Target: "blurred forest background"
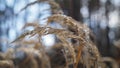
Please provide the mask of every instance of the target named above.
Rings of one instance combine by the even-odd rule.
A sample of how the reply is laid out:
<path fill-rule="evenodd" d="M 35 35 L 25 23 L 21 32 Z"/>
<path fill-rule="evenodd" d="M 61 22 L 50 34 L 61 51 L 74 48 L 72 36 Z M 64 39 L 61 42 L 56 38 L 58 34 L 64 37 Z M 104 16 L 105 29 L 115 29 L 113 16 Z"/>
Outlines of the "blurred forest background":
<path fill-rule="evenodd" d="M 95 38 L 93 40 L 96 44 L 102 56 L 108 56 L 113 58 L 119 61 L 120 63 L 120 0 L 56 0 L 57 4 L 58 2 L 59 4 L 66 15 L 70 16 L 76 20 L 81 22 L 87 24 L 93 32 Z M 18 37 L 22 32 L 21 30 L 25 23 L 33 22 L 37 20 L 40 23 L 44 25 L 45 24 L 45 20 L 44 19 L 52 14 L 50 10 L 47 9 L 50 9 L 50 5 L 49 4 L 44 2 L 39 4 L 35 4 L 31 6 L 30 6 L 21 12 L 19 11 L 28 4 L 37 0 L 0 0 L 0 51 L 3 52 L 4 52 L 10 47 L 7 41 L 2 41 L 6 39 L 12 41 Z M 46 46 L 50 46 L 54 44 L 55 40 L 53 35 L 49 35 L 44 37 L 44 42 Z M 56 26 L 57 25 L 52 24 L 52 26 Z M 33 28 L 29 28 L 30 31 Z"/>

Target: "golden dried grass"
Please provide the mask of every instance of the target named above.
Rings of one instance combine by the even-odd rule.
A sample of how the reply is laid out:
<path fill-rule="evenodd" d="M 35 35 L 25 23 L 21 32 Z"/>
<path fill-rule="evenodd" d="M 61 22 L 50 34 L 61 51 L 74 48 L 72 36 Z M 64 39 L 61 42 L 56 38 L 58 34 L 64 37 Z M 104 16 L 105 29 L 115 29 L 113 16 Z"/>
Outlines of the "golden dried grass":
<path fill-rule="evenodd" d="M 25 6 L 21 11 L 34 4 L 42 2 L 48 2 L 51 6 L 51 8 L 53 15 L 47 18 L 47 25 L 43 26 L 37 23 L 27 23 L 23 28 L 23 30 L 28 27 L 30 26 L 34 27 L 34 29 L 30 31 L 27 31 L 22 34 L 12 42 L 10 43 L 14 43 L 13 45 L 19 46 L 14 49 L 8 50 L 8 52 L 4 54 L 0 53 L 0 59 L 2 59 L 0 64 L 1 65 L 5 68 L 4 66 L 8 65 L 9 66 L 8 68 L 30 68 L 79 68 L 83 66 L 86 68 L 92 68 L 90 67 L 96 68 L 100 67 L 103 68 L 107 68 L 104 66 L 106 66 L 104 62 L 99 60 L 101 59 L 101 58 L 98 50 L 94 43 L 91 41 L 90 36 L 90 29 L 85 25 L 75 20 L 71 17 L 64 15 L 62 14 L 64 13 L 58 13 L 62 11 L 61 10 L 60 6 L 54 1 L 52 0 L 38 0 Z M 52 34 L 56 35 L 57 39 L 59 39 L 59 41 L 55 43 L 56 44 L 52 46 L 47 49 L 46 48 L 42 43 L 42 36 L 49 35 L 47 34 Z M 59 24 L 63 28 L 54 28 L 48 25 L 53 22 Z M 25 40 L 26 36 L 29 36 L 29 39 Z M 10 64 L 9 65 L 9 61 L 10 59 L 10 63 L 12 62 L 12 64 Z M 33 45 L 33 47 L 30 47 L 28 46 Z M 32 39 L 30 38 L 34 37 L 36 38 Z"/>

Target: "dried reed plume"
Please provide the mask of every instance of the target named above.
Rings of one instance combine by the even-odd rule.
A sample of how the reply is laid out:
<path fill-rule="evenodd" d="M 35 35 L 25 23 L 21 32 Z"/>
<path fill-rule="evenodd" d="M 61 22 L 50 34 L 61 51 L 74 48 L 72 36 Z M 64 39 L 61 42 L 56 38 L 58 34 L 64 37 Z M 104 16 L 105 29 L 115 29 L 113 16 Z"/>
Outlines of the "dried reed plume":
<path fill-rule="evenodd" d="M 25 27 L 28 26 L 33 26 L 34 28 L 34 30 L 30 31 L 24 33 L 14 41 L 14 42 L 18 41 L 22 39 L 22 42 L 26 36 L 30 35 L 30 37 L 37 35 L 38 35 L 39 39 L 38 37 L 38 41 L 41 37 L 42 36 L 50 34 L 52 34 L 56 35 L 56 37 L 60 40 L 59 43 L 61 43 L 61 47 L 62 47 L 61 49 L 65 60 L 63 61 L 67 62 L 63 65 L 67 65 L 64 67 L 70 67 L 68 66 L 73 65 L 74 68 L 77 68 L 78 64 L 79 63 L 81 62 L 83 64 L 87 67 L 91 67 L 95 64 L 89 65 L 89 64 L 86 59 L 88 58 L 88 60 L 91 59 L 89 62 L 93 61 L 93 63 L 97 63 L 97 61 L 99 57 L 99 53 L 96 47 L 92 42 L 89 37 L 89 32 L 90 32 L 88 27 L 86 25 L 80 24 L 76 21 L 70 17 L 69 17 L 65 15 L 60 14 L 57 14 L 53 15 L 49 17 L 48 18 L 47 25 L 43 26 L 45 27 L 39 25 L 39 26 L 35 24 L 26 24 Z M 49 24 L 49 23 L 53 22 L 53 21 L 61 25 L 62 27 L 61 29 L 55 28 L 50 27 Z M 43 50 L 44 48 L 44 47 L 41 43 L 41 40 L 37 42 L 41 44 L 40 45 L 37 47 L 42 46 Z M 73 43 L 72 40 L 76 40 L 76 43 Z M 24 45 L 26 43 L 20 42 Z M 81 60 L 80 59 L 80 58 L 84 60 L 83 61 Z M 99 66 L 95 66 L 96 68 Z M 52 63 L 52 60 L 51 61 Z"/>
<path fill-rule="evenodd" d="M 97 68 L 101 67 L 102 68 L 106 68 L 106 63 L 105 65 L 104 61 L 100 61 L 101 58 L 98 50 L 96 46 L 92 41 L 90 38 L 91 32 L 91 31 L 87 26 L 87 25 L 82 24 L 71 17 L 61 14 L 57 13 L 62 11 L 59 5 L 53 0 L 38 0 L 25 6 L 21 11 L 34 4 L 42 2 L 48 2 L 51 6 L 51 8 L 53 15 L 47 18 L 47 24 L 44 26 L 39 25 L 41 24 L 35 23 L 27 23 L 23 28 L 24 31 L 26 27 L 32 26 L 34 29 L 30 31 L 26 31 L 17 38 L 12 42 L 11 41 L 11 45 L 15 45 L 15 48 L 13 48 L 9 49 L 6 53 L 0 53 L 0 68 L 6 68 L 7 65 L 8 67 L 9 68 L 79 68 L 83 67 L 88 68 Z M 51 34 L 55 35 L 58 40 L 54 45 L 48 48 L 42 43 L 42 36 L 48 35 Z M 53 22 L 58 24 L 63 28 L 54 28 L 49 25 L 50 23 L 54 23 Z M 25 38 L 28 37 L 28 39 Z"/>

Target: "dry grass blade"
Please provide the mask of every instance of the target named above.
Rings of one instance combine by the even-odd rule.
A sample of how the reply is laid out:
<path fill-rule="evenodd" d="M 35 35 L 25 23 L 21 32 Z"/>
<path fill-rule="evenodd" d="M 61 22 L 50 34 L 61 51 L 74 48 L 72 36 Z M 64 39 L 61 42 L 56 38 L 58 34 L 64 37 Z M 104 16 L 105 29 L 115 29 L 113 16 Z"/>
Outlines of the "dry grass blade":
<path fill-rule="evenodd" d="M 32 23 L 26 23 L 22 29 L 24 29 L 30 26 L 34 27 L 35 28 L 39 27 L 40 25 L 39 26 L 38 22 L 34 22 Z"/>
<path fill-rule="evenodd" d="M 33 29 L 35 30 L 29 31 L 28 31 L 19 36 L 19 37 L 12 42 L 10 43 L 12 43 L 22 40 L 28 35 L 34 36 L 36 34 L 42 35 L 46 32 L 45 28 L 46 30 L 46 27 L 40 27 L 36 24 L 30 24 L 32 23 L 25 25 L 25 27 L 32 26 L 36 27 Z"/>
<path fill-rule="evenodd" d="M 77 26 L 78 25 L 79 26 L 77 21 L 76 21 L 70 17 L 65 15 L 59 14 L 55 14 L 49 17 L 48 18 L 48 24 L 52 22 L 53 21 L 57 22 L 63 26 Z"/>
<path fill-rule="evenodd" d="M 10 43 L 13 43 L 24 39 L 25 37 L 26 36 L 32 34 L 34 34 L 34 31 L 30 31 L 26 32 L 21 35 L 13 41 Z"/>
<path fill-rule="evenodd" d="M 10 60 L 4 60 L 0 61 L 0 68 L 14 68 L 13 62 Z"/>
<path fill-rule="evenodd" d="M 44 2 L 48 2 L 49 5 L 50 3 L 51 9 L 53 14 L 59 14 L 57 13 L 62 14 L 64 13 L 62 12 L 61 8 L 58 3 L 57 3 L 53 0 L 38 0 L 36 1 L 35 1 L 26 5 L 25 7 L 21 9 L 19 13 L 24 10 L 30 6 L 35 5 L 33 4 Z"/>
<path fill-rule="evenodd" d="M 60 5 L 54 1 L 49 1 L 48 3 L 51 5 L 51 9 L 53 14 L 63 14 L 63 10 L 62 12 Z"/>
<path fill-rule="evenodd" d="M 19 13 L 24 10 L 30 6 L 31 6 L 39 2 L 40 1 L 35 1 L 33 2 L 28 4 L 23 8 L 21 9 Z"/>
<path fill-rule="evenodd" d="M 112 68 L 119 68 L 119 64 L 113 59 L 109 57 L 103 57 L 98 61 L 110 62 L 112 64 Z"/>
<path fill-rule="evenodd" d="M 77 68 L 78 66 L 78 64 L 80 60 L 82 51 L 84 44 L 85 43 L 81 43 L 81 44 L 78 49 L 78 53 L 76 58 L 76 62 L 74 68 Z"/>

